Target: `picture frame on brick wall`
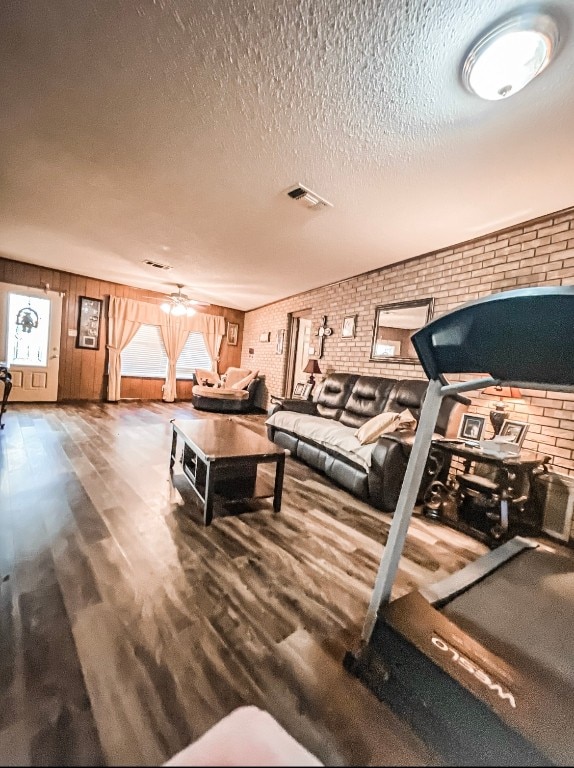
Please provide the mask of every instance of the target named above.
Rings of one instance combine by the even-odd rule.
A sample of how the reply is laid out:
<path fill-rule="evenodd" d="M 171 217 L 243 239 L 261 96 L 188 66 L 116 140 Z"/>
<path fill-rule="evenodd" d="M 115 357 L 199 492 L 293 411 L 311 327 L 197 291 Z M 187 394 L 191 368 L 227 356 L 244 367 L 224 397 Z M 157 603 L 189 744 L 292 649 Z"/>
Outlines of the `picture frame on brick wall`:
<path fill-rule="evenodd" d="M 269 330 L 268 332 L 264 332 L 260 334 L 259 341 L 262 343 L 267 343 L 270 341 L 271 337 L 271 333 Z"/>
<path fill-rule="evenodd" d="M 344 317 L 342 325 L 341 336 L 343 338 L 354 338 L 356 331 L 356 325 L 357 315 L 348 315 Z"/>
<path fill-rule="evenodd" d="M 276 344 L 276 354 L 280 355 L 283 354 L 284 349 L 285 329 L 281 329 L 277 331 Z"/>

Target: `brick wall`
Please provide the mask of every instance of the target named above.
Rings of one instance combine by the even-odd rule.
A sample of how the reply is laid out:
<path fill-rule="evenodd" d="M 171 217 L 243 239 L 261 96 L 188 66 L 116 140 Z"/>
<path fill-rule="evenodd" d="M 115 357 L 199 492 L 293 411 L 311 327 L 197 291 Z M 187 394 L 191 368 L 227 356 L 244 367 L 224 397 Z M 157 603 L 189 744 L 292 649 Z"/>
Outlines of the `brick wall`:
<path fill-rule="evenodd" d="M 315 333 L 324 314 L 334 333 L 325 339 L 320 365 L 323 373 L 336 370 L 403 378 L 425 378 L 419 363 L 386 363 L 369 361 L 375 308 L 379 304 L 430 297 L 435 299 L 435 316 L 466 302 L 495 292 L 530 286 L 574 284 L 574 208 L 468 242 L 304 293 L 246 313 L 242 349 L 242 364 L 253 369 L 258 368 L 265 377 L 261 406 L 267 407 L 269 394 L 284 394 L 287 343 L 282 355 L 276 354 L 276 332 L 287 327 L 288 313 L 309 309 Z M 513 406 L 512 417 L 529 422 L 524 448 L 549 453 L 555 471 L 574 475 L 574 395 L 530 390 L 524 392 L 524 402 Z M 357 314 L 356 338 L 341 339 L 341 328 L 344 315 Z M 472 410 L 488 416 L 493 400 L 477 393 L 473 398 Z M 271 332 L 271 343 L 258 341 L 263 332 Z M 484 437 L 492 435 L 488 419 Z"/>

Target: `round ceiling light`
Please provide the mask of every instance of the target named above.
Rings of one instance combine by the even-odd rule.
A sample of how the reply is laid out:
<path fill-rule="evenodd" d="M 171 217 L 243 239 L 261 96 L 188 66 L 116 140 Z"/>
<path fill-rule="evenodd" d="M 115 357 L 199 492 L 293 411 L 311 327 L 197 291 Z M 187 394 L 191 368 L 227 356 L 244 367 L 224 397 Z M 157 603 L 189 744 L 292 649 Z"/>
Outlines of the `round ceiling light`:
<path fill-rule="evenodd" d="M 470 91 L 487 100 L 498 100 L 512 95 L 520 90 L 545 69 L 555 52 L 559 38 L 558 29 L 553 19 L 549 15 L 530 13 L 525 13 L 507 20 L 493 28 L 474 45 L 465 60 L 462 73 L 464 84 Z"/>

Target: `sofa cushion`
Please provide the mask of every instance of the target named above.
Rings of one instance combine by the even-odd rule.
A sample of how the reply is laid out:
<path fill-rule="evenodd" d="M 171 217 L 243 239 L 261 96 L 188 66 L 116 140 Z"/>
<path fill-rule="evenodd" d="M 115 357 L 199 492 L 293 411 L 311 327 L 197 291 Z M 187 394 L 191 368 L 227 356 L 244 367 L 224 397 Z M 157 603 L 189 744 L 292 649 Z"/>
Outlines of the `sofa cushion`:
<path fill-rule="evenodd" d="M 351 391 L 358 377 L 357 375 L 345 373 L 332 373 L 322 383 L 320 388 L 316 396 L 316 403 L 318 415 L 331 419 L 339 419 L 342 413 Z"/>
<path fill-rule="evenodd" d="M 232 389 L 239 390 L 247 389 L 250 383 L 258 376 L 259 370 L 250 373 L 246 376 L 238 381 L 235 382 L 231 387 Z M 226 386 L 229 386 L 227 382 L 226 381 Z"/>
<path fill-rule="evenodd" d="M 198 385 L 192 387 L 192 394 L 198 396 L 206 397 L 214 399 L 229 399 L 240 400 L 247 399 L 250 393 L 246 390 L 237 390 L 229 388 L 219 387 L 213 387 Z"/>
<path fill-rule="evenodd" d="M 354 434 L 362 445 L 375 442 L 383 433 L 394 430 L 398 425 L 400 417 L 399 414 L 383 412 L 370 419 L 357 429 Z"/>
<path fill-rule="evenodd" d="M 357 428 L 367 421 L 385 410 L 391 394 L 397 383 L 395 379 L 388 379 L 376 376 L 360 376 L 356 380 L 339 420 L 344 425 Z"/>
<path fill-rule="evenodd" d="M 266 424 L 286 431 L 324 446 L 348 459 L 353 463 L 368 469 L 374 444 L 362 445 L 354 434 L 354 429 L 340 424 L 336 420 L 289 411 L 277 411 L 266 420 Z"/>
<path fill-rule="evenodd" d="M 225 388 L 233 388 L 233 385 L 243 379 L 251 373 L 251 369 L 245 369 L 234 367 L 229 367 L 226 372 L 225 377 Z"/>

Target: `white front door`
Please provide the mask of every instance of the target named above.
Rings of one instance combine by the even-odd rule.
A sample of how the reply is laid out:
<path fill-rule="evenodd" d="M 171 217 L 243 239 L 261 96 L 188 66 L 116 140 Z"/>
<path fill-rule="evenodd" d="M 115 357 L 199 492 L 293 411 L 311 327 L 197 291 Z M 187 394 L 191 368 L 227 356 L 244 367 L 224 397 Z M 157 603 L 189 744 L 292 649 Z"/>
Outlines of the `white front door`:
<path fill-rule="evenodd" d="M 10 397 L 10 402 L 51 402 L 57 400 L 62 306 L 62 298 L 59 293 L 28 288 L 4 283 L 0 283 L 0 360 L 8 363 L 13 385 Z"/>

